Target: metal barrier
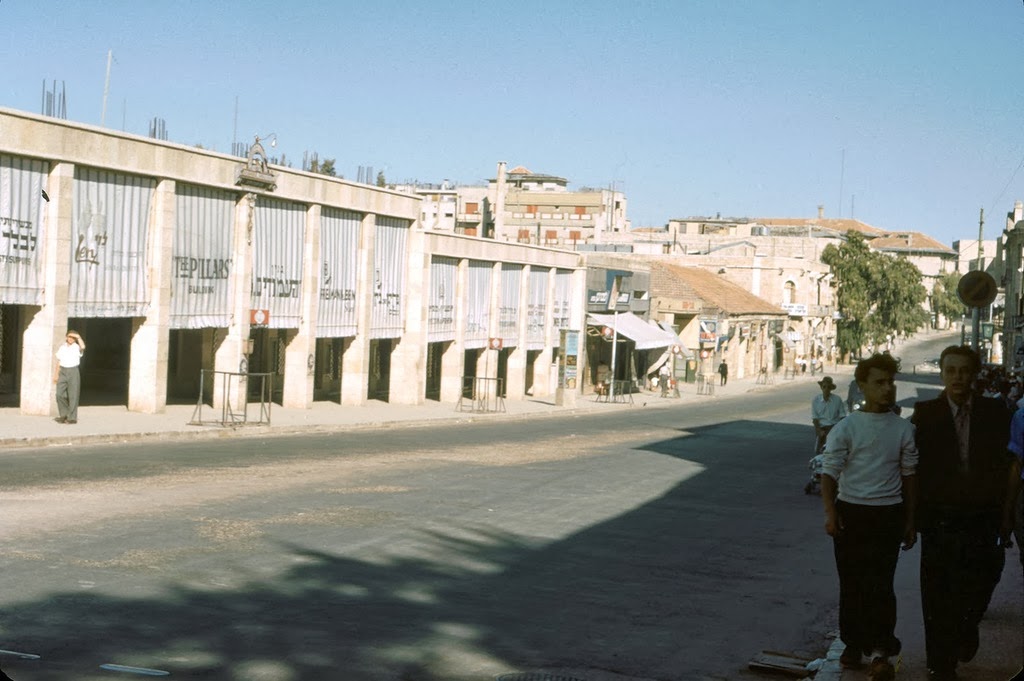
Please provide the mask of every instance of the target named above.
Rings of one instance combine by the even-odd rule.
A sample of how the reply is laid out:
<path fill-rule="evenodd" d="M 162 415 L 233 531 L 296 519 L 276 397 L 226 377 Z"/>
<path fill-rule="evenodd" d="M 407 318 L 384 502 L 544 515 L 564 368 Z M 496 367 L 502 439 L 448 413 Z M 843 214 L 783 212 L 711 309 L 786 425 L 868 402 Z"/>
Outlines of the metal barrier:
<path fill-rule="evenodd" d="M 596 401 L 599 402 L 624 403 L 634 404 L 632 393 L 633 389 L 633 381 L 628 379 L 608 382 L 611 385 L 605 385 L 602 390 L 598 390 Z"/>
<path fill-rule="evenodd" d="M 760 371 L 756 380 L 756 385 L 774 385 L 774 375 L 768 371 L 767 367 L 762 367 Z"/>
<path fill-rule="evenodd" d="M 456 411 L 468 411 L 481 413 L 498 412 L 505 412 L 506 408 L 503 395 L 504 391 L 503 378 L 490 378 L 470 376 L 462 376 L 462 392 L 456 407 Z"/>
<path fill-rule="evenodd" d="M 216 371 L 201 369 L 199 397 L 189 425 L 215 425 L 236 427 L 246 425 L 270 425 L 273 387 L 273 373 L 247 373 Z M 221 403 L 219 419 L 215 418 L 208 420 L 203 420 L 203 409 L 207 402 L 207 375 L 210 376 L 209 384 L 215 395 L 219 394 Z M 254 379 L 259 381 L 258 398 L 255 402 L 258 406 L 258 418 L 254 420 L 249 419 L 249 401 L 248 390 Z M 236 411 L 232 406 L 229 396 L 233 394 L 232 386 L 237 386 L 237 390 L 243 397 L 244 401 L 241 411 Z M 213 395 L 210 395 L 209 404 L 214 404 Z M 215 389 L 219 379 L 220 393 Z M 217 410 L 210 408 L 215 414 Z"/>
<path fill-rule="evenodd" d="M 701 374 L 698 376 L 697 387 L 697 395 L 706 395 L 713 396 L 715 391 L 715 383 L 713 375 Z"/>

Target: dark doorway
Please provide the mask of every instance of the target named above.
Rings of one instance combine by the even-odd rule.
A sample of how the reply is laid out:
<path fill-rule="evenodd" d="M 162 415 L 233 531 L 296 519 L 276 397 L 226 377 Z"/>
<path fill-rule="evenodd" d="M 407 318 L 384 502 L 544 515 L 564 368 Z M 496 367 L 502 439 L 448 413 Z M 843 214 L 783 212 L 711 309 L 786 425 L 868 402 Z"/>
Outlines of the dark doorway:
<path fill-rule="evenodd" d="M 20 306 L 8 305 L 0 305 L 0 406 L 9 407 L 15 407 L 20 406 L 20 385 L 22 341 L 22 316 Z"/>
<path fill-rule="evenodd" d="M 443 355 L 450 345 L 450 342 L 435 342 L 428 344 L 427 353 L 425 398 L 429 400 L 441 401 L 442 365 Z"/>
<path fill-rule="evenodd" d="M 514 351 L 514 348 L 502 348 L 498 353 L 497 367 L 498 389 L 498 397 L 507 398 L 508 364 L 509 355 Z"/>
<path fill-rule="evenodd" d="M 474 398 L 473 384 L 473 380 L 477 375 L 477 369 L 480 357 L 481 349 L 466 349 L 464 355 L 464 363 L 462 383 L 462 396 L 465 398 Z"/>
<path fill-rule="evenodd" d="M 264 327 L 253 327 L 250 332 L 254 347 L 248 359 L 248 373 L 253 374 L 270 374 L 266 377 L 251 375 L 248 381 L 248 398 L 259 400 L 263 394 L 269 393 L 271 401 L 281 404 L 283 393 L 283 380 L 284 354 L 287 343 L 287 329 L 271 329 Z"/>
<path fill-rule="evenodd" d="M 86 350 L 82 357 L 80 368 L 82 386 L 80 404 L 85 406 L 92 405 L 127 405 L 130 369 L 131 340 L 133 331 L 133 318 L 69 318 L 67 330 L 74 330 L 80 333 L 86 345 Z"/>
<path fill-rule="evenodd" d="M 167 391 L 167 404 L 189 404 L 198 401 L 200 392 L 201 369 L 210 367 L 204 366 L 203 334 L 211 332 L 199 329 L 171 329 L 169 333 Z"/>
<path fill-rule="evenodd" d="M 532 396 L 534 393 L 534 389 L 536 360 L 540 356 L 541 352 L 540 350 L 528 350 L 527 353 L 526 372 L 525 377 L 525 394 Z"/>
<path fill-rule="evenodd" d="M 341 403 L 341 389 L 343 377 L 343 355 L 351 339 L 339 338 L 319 338 L 316 342 L 315 356 L 314 401 L 331 401 Z"/>
<path fill-rule="evenodd" d="M 370 341 L 369 373 L 368 380 L 368 398 L 388 402 L 390 394 L 391 362 L 391 357 L 394 347 L 394 339 L 379 339 Z"/>

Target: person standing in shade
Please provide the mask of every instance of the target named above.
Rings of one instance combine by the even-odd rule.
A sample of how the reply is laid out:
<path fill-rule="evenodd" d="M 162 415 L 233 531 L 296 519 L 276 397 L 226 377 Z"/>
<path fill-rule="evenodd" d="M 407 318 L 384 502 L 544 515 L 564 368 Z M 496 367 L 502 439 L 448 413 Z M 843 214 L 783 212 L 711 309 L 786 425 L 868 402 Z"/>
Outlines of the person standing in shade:
<path fill-rule="evenodd" d="M 918 468 L 920 504 L 917 524 L 921 534 L 920 582 L 927 662 L 930 678 L 940 681 L 956 680 L 957 662 L 970 662 L 979 648 L 979 626 L 1005 565 L 1005 553 L 1013 525 L 1013 505 L 1019 484 L 1019 460 L 1008 450 L 1011 416 L 1003 401 L 972 394 L 972 384 L 982 367 L 978 353 L 966 346 L 949 346 L 941 353 L 939 367 L 944 390 L 937 399 L 915 403 L 912 421 L 916 427 L 916 441 L 920 456 Z"/>
<path fill-rule="evenodd" d="M 70 329 L 66 335 L 66 342 L 57 350 L 54 374 L 54 381 L 56 385 L 56 398 L 59 416 L 55 419 L 58 423 L 73 424 L 77 423 L 78 417 L 77 411 L 79 403 L 81 384 L 79 368 L 82 356 L 85 350 L 85 344 L 79 333 Z"/>
<path fill-rule="evenodd" d="M 894 671 L 889 658 L 900 653 L 901 642 L 895 635 L 897 604 L 893 583 L 900 547 L 906 550 L 915 545 L 916 469 L 918 457 L 912 424 L 890 411 L 895 399 L 894 377 L 900 365 L 893 357 L 877 354 L 859 362 L 854 373 L 866 400 L 864 407 L 841 420 L 828 435 L 822 462 L 821 491 L 825 513 L 825 531 L 832 537 L 840 588 L 839 618 L 840 638 L 846 646 L 839 660 L 843 666 L 854 668 L 862 666 L 864 654 L 869 656 L 871 678 L 890 678 Z"/>
<path fill-rule="evenodd" d="M 728 375 L 729 372 L 727 363 L 725 359 L 723 359 L 720 364 L 718 368 L 718 372 L 720 375 L 720 385 L 723 386 L 727 385 Z"/>
<path fill-rule="evenodd" d="M 833 394 L 836 386 L 832 378 L 827 376 L 818 382 L 821 389 L 821 394 L 814 397 L 811 404 L 812 420 L 815 429 L 816 439 L 815 454 L 819 454 L 828 434 L 835 425 L 846 416 L 845 406 L 841 398 Z"/>

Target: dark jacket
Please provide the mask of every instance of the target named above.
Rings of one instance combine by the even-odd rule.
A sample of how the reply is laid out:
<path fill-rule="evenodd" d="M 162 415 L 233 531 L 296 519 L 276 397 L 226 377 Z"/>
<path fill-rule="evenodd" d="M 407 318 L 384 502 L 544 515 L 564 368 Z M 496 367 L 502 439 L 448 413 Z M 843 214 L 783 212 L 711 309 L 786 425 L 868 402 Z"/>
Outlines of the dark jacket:
<path fill-rule="evenodd" d="M 974 396 L 971 401 L 968 472 L 961 472 L 957 435 L 952 412 L 945 391 L 938 398 L 916 403 L 911 420 L 915 426 L 915 439 L 919 454 L 917 472 L 919 499 L 919 525 L 923 528 L 928 526 L 935 513 L 941 509 L 959 511 L 998 511 L 1002 505 L 1013 455 L 1007 450 L 1011 414 L 999 400 Z"/>

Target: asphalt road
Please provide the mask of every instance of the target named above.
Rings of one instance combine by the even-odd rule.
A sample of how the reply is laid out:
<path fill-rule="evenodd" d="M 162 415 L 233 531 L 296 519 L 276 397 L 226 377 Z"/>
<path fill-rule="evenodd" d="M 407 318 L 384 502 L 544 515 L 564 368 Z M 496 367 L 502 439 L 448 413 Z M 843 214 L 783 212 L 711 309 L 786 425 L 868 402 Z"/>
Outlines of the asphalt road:
<path fill-rule="evenodd" d="M 802 492 L 813 439 L 808 404 L 817 387 L 804 381 L 725 400 L 655 410 L 625 409 L 617 415 L 384 430 L 337 435 L 6 452 L 0 495 L 0 648 L 39 655 L 38 660 L 0 659 L 16 681 L 132 678 L 99 665 L 114 664 L 166 671 L 174 678 L 261 681 L 326 680 L 484 681 L 511 672 L 546 671 L 589 681 L 652 679 L 754 679 L 746 661 L 763 648 L 823 656 L 838 600 L 830 542 L 823 532 L 820 500 Z M 935 393 L 936 376 L 900 385 L 901 402 Z M 905 366 L 937 354 L 938 342 L 903 354 Z"/>

